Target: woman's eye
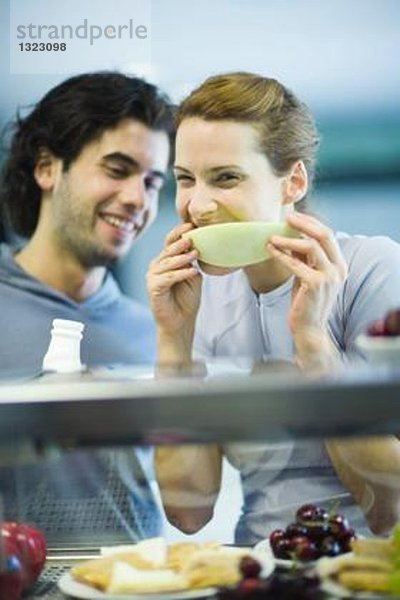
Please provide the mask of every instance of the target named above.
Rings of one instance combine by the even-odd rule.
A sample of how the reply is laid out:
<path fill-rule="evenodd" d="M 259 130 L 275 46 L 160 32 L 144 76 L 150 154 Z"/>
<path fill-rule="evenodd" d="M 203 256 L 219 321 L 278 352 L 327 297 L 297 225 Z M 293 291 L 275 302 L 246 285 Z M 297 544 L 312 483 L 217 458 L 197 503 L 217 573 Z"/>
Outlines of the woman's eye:
<path fill-rule="evenodd" d="M 239 181 L 239 176 L 233 173 L 221 173 L 217 178 L 217 182 L 220 183 L 233 183 Z"/>
<path fill-rule="evenodd" d="M 180 175 L 176 175 L 175 178 L 176 182 L 186 182 L 184 183 L 190 182 L 194 179 L 193 178 L 187 175 L 179 174 Z"/>

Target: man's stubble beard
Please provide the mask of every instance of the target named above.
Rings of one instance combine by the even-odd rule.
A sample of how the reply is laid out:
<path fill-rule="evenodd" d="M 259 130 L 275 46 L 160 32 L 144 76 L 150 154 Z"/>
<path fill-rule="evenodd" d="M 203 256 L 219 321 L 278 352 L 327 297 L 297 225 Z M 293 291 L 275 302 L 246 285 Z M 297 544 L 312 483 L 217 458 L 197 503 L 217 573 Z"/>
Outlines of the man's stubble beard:
<path fill-rule="evenodd" d="M 102 248 L 100 242 L 95 239 L 93 233 L 94 222 L 93 221 L 93 215 L 88 216 L 81 207 L 86 205 L 79 198 L 72 193 L 67 178 L 67 173 L 61 184 L 57 193 L 57 198 L 52 199 L 56 204 L 53 208 L 54 221 L 57 240 L 61 249 L 72 256 L 86 269 L 90 269 L 96 267 L 110 267 L 119 260 L 118 256 L 113 257 L 105 248 Z"/>

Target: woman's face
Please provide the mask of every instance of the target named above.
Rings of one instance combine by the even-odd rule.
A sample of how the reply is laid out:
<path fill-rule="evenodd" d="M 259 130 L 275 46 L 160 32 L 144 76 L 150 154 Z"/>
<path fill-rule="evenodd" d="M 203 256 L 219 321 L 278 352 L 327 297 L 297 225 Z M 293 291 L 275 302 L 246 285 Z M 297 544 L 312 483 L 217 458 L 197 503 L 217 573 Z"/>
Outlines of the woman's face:
<path fill-rule="evenodd" d="M 176 158 L 174 170 L 177 184 L 177 195 L 176 200 L 177 210 L 183 221 L 192 223 L 196 227 L 218 223 L 241 221 L 279 221 L 282 216 L 283 184 L 285 178 L 276 176 L 267 158 L 258 148 L 258 133 L 252 125 L 229 121 L 207 121 L 197 117 L 185 119 L 178 128 L 176 143 Z"/>

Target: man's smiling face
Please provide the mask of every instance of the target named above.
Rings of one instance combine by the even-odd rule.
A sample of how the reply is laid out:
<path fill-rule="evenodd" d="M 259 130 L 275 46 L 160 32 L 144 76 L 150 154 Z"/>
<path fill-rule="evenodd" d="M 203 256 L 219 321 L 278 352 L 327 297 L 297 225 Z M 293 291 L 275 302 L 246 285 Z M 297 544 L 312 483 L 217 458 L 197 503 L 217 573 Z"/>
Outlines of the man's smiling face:
<path fill-rule="evenodd" d="M 143 230 L 151 224 L 157 214 L 159 194 L 167 168 L 170 148 L 167 134 L 163 131 L 152 130 L 137 120 L 127 119 L 122 121 L 114 128 L 106 131 L 96 140 L 87 144 L 65 172 L 61 170 L 53 189 L 50 208 L 53 233 L 63 249 L 75 256 L 87 268 L 109 264 L 126 254 L 133 242 Z"/>

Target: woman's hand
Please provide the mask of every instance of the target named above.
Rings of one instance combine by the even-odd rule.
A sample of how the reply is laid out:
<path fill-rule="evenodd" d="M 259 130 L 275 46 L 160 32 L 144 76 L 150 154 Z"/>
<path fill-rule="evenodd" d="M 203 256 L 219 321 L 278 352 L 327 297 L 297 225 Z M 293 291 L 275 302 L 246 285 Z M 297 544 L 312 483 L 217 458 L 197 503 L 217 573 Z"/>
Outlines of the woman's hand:
<path fill-rule="evenodd" d="M 303 238 L 287 238 L 273 235 L 268 246 L 271 255 L 290 271 L 295 276 L 295 280 L 292 293 L 292 301 L 289 317 L 289 326 L 293 335 L 300 362 L 307 362 L 308 354 L 328 352 L 334 349 L 328 333 L 328 320 L 339 290 L 347 275 L 347 266 L 333 233 L 333 231 L 311 216 L 300 213 L 294 213 L 287 218 L 288 223 L 303 234 Z"/>
<path fill-rule="evenodd" d="M 201 283 L 201 275 L 192 264 L 198 257 L 198 251 L 191 249 L 191 241 L 180 237 L 183 233 L 193 228 L 190 223 L 176 226 L 166 237 L 165 245 L 160 255 L 151 262 L 147 275 L 147 285 L 151 308 L 161 334 L 165 336 L 186 336 L 188 331 L 193 334 L 195 320 L 200 303 Z"/>

